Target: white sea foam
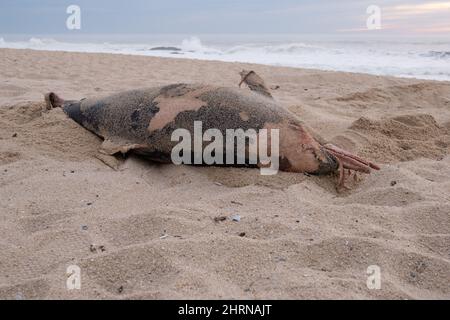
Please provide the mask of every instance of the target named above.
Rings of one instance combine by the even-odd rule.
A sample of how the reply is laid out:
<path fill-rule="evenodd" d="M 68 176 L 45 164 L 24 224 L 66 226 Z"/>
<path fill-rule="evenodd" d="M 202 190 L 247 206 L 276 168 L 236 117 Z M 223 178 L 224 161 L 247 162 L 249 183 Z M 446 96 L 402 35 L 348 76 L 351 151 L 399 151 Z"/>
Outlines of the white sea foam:
<path fill-rule="evenodd" d="M 98 39 L 64 40 L 47 37 L 32 37 L 27 39 L 11 40 L 6 37 L 0 37 L 0 48 L 9 48 L 78 52 L 96 52 L 184 58 L 238 62 L 244 62 L 326 70 L 355 72 L 379 75 L 385 75 L 450 81 L 450 42 L 410 41 L 332 40 L 318 40 L 296 41 L 266 39 L 255 41 L 249 35 L 245 40 L 233 41 L 233 37 L 224 42 L 213 38 L 204 43 L 197 37 L 189 37 L 182 39 L 171 39 L 162 35 L 151 39 L 135 39 L 130 42 L 126 36 L 119 40 L 105 42 Z"/>

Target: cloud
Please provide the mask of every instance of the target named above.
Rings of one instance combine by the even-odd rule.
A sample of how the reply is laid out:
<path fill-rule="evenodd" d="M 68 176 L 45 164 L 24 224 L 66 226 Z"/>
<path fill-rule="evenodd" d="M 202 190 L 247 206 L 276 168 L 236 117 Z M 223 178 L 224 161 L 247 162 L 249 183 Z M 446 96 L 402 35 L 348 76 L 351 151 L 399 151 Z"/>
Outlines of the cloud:
<path fill-rule="evenodd" d="M 390 6 L 383 8 L 382 18 L 385 23 L 394 24 L 396 25 L 396 29 L 411 33 L 419 33 L 423 32 L 430 33 L 444 33 L 450 31 L 450 1 L 428 2 L 423 3 L 409 4 L 405 4 Z"/>
<path fill-rule="evenodd" d="M 429 15 L 431 19 L 433 16 L 445 14 L 449 22 L 450 20 L 450 2 L 433 2 L 431 3 L 426 3 L 411 5 L 404 5 L 392 6 L 384 8 L 383 9 L 384 18 L 392 20 L 395 19 L 412 19 L 419 16 Z"/>
<path fill-rule="evenodd" d="M 450 9 L 450 1 L 446 2 L 435 2 L 418 4 L 408 5 L 399 5 L 392 7 L 394 10 L 405 13 L 406 14 L 422 14 L 427 13 L 440 12 L 444 10 Z"/>
<path fill-rule="evenodd" d="M 412 32 L 418 30 L 441 33 L 450 28 L 450 1 L 398 0 L 343 0 L 339 1 L 327 0 L 226 0 L 134 0 L 130 2 L 103 0 L 76 0 L 82 11 L 82 33 L 145 33 L 149 34 L 164 33 L 254 33 L 258 34 L 271 33 L 312 33 L 361 32 L 365 30 L 367 16 L 366 9 L 369 5 L 376 4 L 382 8 L 382 24 L 384 29 Z M 65 26 L 66 13 L 65 8 L 74 1 L 68 0 L 0 0 L 0 33 L 26 33 L 30 34 L 49 33 L 67 33 Z"/>

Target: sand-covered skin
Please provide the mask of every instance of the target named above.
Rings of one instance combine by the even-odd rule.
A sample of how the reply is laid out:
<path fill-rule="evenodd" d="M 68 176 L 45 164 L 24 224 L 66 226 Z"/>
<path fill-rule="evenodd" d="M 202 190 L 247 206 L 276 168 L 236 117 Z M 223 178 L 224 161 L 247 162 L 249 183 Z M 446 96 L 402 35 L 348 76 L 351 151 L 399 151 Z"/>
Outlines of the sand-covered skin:
<path fill-rule="evenodd" d="M 407 299 L 450 298 L 450 84 L 446 83 L 243 64 L 100 54 L 66 53 L 0 49 L 0 299 L 108 298 L 117 299 L 142 298 L 289 298 L 317 299 L 322 298 L 386 298 Z M 223 168 L 158 165 L 133 156 L 115 160 L 121 167 L 116 172 L 98 158 L 101 140 L 66 117 L 61 110 L 43 111 L 43 94 L 51 90 L 70 100 L 105 95 L 121 90 L 182 82 L 200 82 L 228 86 L 238 86 L 241 69 L 254 70 L 263 77 L 268 87 L 279 86 L 272 96 L 324 137 L 381 164 L 381 170 L 352 183 L 352 190 L 342 193 L 335 191 L 335 177 L 313 177 L 285 172 L 271 177 L 262 177 L 256 169 Z M 77 264 L 81 269 L 81 290 L 66 290 L 66 267 Z M 381 290 L 368 290 L 366 269 L 371 265 L 381 266 Z M 236 214 L 242 218 L 238 223 L 229 218 Z"/>

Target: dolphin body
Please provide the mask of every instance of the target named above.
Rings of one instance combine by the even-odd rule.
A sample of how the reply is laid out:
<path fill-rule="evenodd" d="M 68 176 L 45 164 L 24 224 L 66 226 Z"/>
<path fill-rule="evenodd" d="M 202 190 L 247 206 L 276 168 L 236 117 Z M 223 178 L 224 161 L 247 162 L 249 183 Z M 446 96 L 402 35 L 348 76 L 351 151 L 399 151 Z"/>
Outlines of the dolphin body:
<path fill-rule="evenodd" d="M 296 116 L 278 104 L 269 96 L 236 88 L 222 87 L 199 84 L 185 84 L 181 83 L 159 87 L 126 91 L 101 98 L 90 98 L 77 101 L 71 100 L 64 100 L 52 92 L 46 94 L 47 108 L 61 107 L 68 116 L 82 126 L 104 139 L 100 151 L 110 155 L 132 151 L 155 161 L 170 163 L 172 150 L 178 142 L 172 140 L 172 133 L 177 129 L 185 129 L 194 135 L 194 122 L 201 121 L 203 130 L 218 129 L 225 137 L 227 129 L 279 130 L 279 169 L 283 171 L 300 172 L 315 174 L 328 174 L 340 169 L 342 177 L 344 168 L 367 173 L 374 169 L 380 169 L 375 164 L 351 154 L 335 146 L 325 143 L 319 136 L 314 137 L 309 128 Z M 224 156 L 227 150 L 223 150 Z"/>

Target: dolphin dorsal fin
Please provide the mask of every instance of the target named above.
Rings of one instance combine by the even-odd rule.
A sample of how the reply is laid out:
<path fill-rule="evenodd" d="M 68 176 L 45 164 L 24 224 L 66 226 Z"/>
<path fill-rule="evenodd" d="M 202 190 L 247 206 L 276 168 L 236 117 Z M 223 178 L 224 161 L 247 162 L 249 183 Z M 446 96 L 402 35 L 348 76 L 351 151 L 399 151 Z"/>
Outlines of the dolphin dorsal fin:
<path fill-rule="evenodd" d="M 243 70 L 239 73 L 241 77 L 241 80 L 239 84 L 239 88 L 244 83 L 248 86 L 251 91 L 254 91 L 267 97 L 273 99 L 273 98 L 263 79 L 257 74 L 253 70 L 247 71 L 249 70 Z"/>

